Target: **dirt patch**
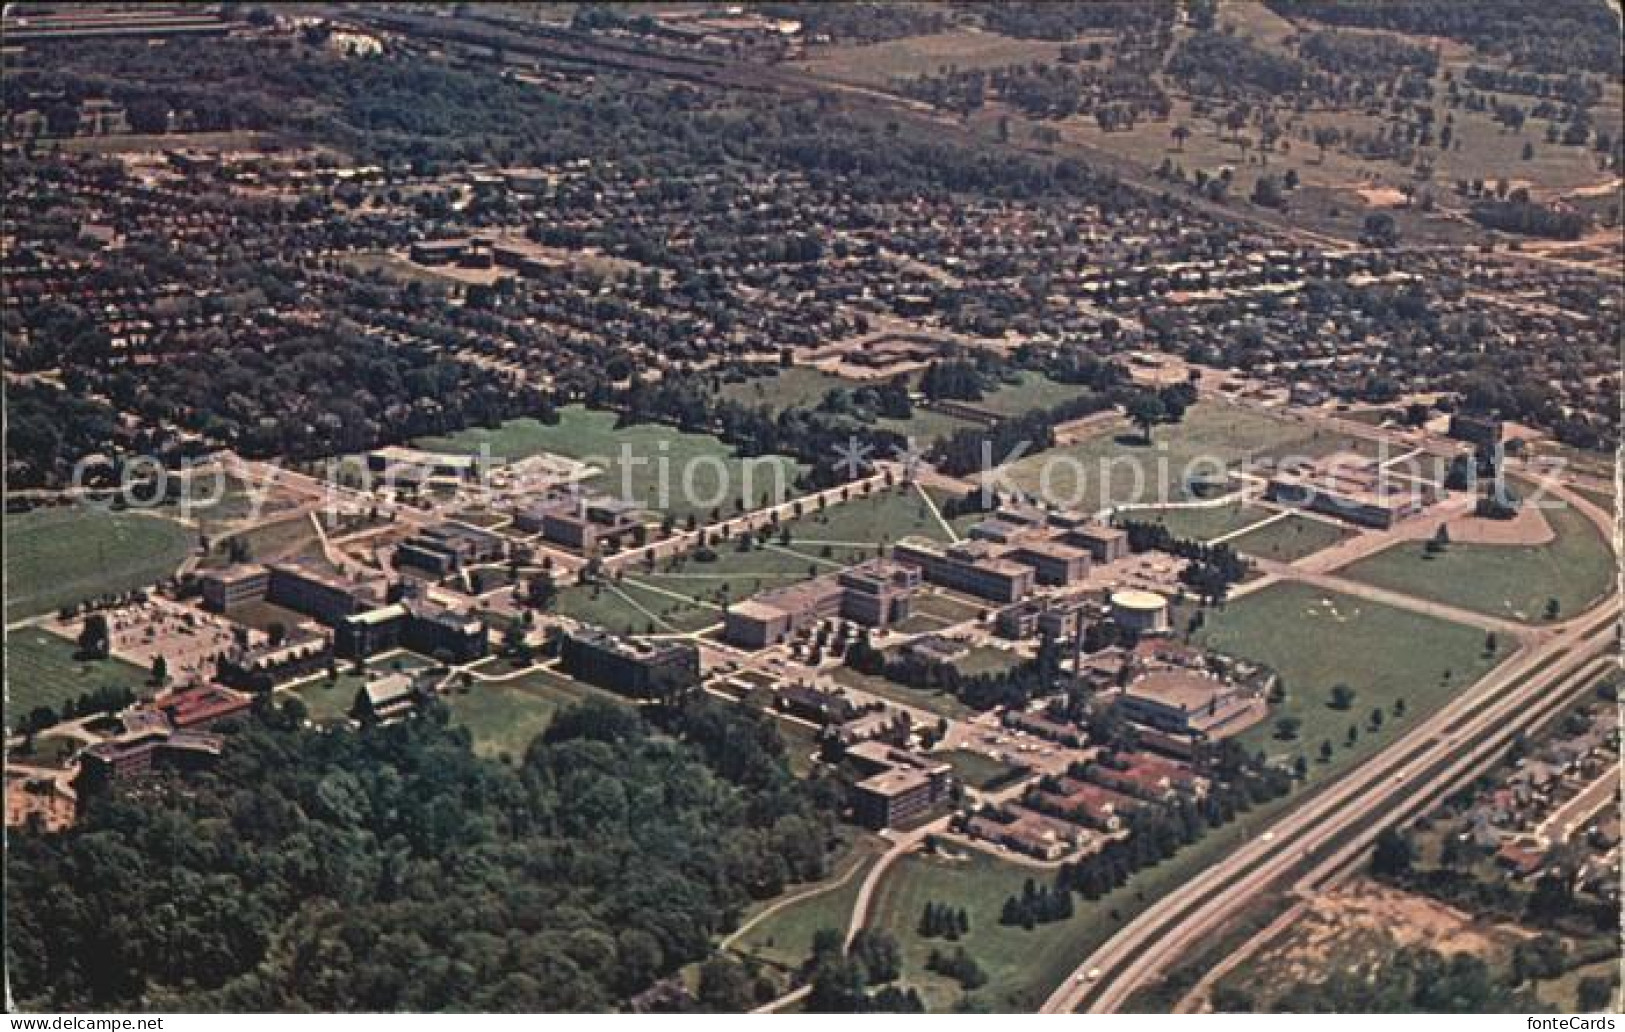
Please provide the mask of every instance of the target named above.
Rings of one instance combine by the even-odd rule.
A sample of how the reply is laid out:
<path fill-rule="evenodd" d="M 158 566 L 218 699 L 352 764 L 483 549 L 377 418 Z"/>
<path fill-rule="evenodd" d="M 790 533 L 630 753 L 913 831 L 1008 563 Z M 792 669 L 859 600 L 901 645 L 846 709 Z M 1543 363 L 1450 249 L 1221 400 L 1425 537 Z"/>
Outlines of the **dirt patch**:
<path fill-rule="evenodd" d="M 1368 187 L 1355 190 L 1366 206 L 1378 208 L 1395 208 L 1403 206 L 1407 200 L 1406 195 L 1400 190 L 1390 187 Z"/>
<path fill-rule="evenodd" d="M 1431 899 L 1391 888 L 1360 878 L 1342 888 L 1311 901 L 1289 934 L 1264 950 L 1230 977 L 1245 976 L 1248 983 L 1277 990 L 1300 981 L 1322 979 L 1332 966 L 1353 966 L 1369 963 L 1399 947 L 1422 946 L 1444 954 L 1469 953 L 1494 962 L 1505 956 L 1513 944 L 1530 935 L 1516 928 L 1484 921 Z"/>

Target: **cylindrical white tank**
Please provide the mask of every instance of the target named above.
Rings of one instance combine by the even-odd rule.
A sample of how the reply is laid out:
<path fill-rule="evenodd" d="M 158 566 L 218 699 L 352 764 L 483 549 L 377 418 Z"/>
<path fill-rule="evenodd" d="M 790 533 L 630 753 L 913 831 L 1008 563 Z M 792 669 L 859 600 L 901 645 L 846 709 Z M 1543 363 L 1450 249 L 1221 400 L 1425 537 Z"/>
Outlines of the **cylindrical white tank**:
<path fill-rule="evenodd" d="M 1114 621 L 1121 627 L 1142 634 L 1163 633 L 1169 630 L 1169 604 L 1166 598 L 1154 592 L 1136 589 L 1123 589 L 1113 593 L 1110 598 L 1111 613 Z"/>

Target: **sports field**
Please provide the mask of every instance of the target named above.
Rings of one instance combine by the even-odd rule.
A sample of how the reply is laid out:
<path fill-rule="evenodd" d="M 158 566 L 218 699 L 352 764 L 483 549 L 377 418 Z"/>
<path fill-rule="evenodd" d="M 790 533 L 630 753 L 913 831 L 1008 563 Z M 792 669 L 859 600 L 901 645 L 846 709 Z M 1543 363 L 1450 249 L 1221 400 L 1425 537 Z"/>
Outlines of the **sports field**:
<path fill-rule="evenodd" d="M 75 659 L 76 645 L 72 641 L 38 627 L 20 627 L 5 635 L 5 697 L 8 729 L 38 706 L 49 706 L 55 709 L 87 692 L 104 687 L 127 687 L 138 692 L 146 685 L 147 672 L 122 660 L 112 659 L 83 662 Z"/>
<path fill-rule="evenodd" d="M 174 574 L 193 544 L 192 531 L 171 519 L 135 512 L 115 512 L 97 507 L 75 505 L 6 516 L 4 523 L 6 614 L 7 622 L 48 612 L 95 597 L 145 587 Z"/>
<path fill-rule="evenodd" d="M 484 454 L 512 461 L 546 452 L 587 462 L 604 471 L 590 482 L 593 487 L 681 519 L 691 515 L 704 519 L 715 509 L 729 515 L 742 500 L 748 508 L 758 508 L 772 500 L 791 496 L 800 465 L 785 456 L 738 457 L 731 447 L 711 435 L 684 433 L 665 425 L 641 424 L 616 429 L 617 414 L 576 405 L 563 408 L 556 426 L 529 419 L 510 420 L 497 430 L 469 429 L 450 436 L 426 438 L 416 443 L 427 450 L 467 454 Z"/>
<path fill-rule="evenodd" d="M 1543 511 L 1556 536 L 1546 544 L 1530 546 L 1452 543 L 1439 554 L 1429 555 L 1424 542 L 1405 542 L 1359 561 L 1340 571 L 1340 575 L 1419 597 L 1525 622 L 1544 622 L 1548 600 L 1557 599 L 1559 619 L 1576 616 L 1611 589 L 1616 564 L 1611 549 L 1593 523 L 1571 507 L 1557 507 Z"/>

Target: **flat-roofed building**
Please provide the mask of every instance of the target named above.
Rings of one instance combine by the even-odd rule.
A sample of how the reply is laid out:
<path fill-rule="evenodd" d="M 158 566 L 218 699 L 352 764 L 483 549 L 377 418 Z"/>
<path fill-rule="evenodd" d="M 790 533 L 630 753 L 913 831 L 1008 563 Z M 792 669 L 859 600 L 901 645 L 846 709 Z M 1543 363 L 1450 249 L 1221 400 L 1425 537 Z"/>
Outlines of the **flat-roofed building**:
<path fill-rule="evenodd" d="M 480 456 L 433 452 L 402 446 L 385 446 L 367 454 L 367 464 L 370 471 L 382 475 L 387 479 L 393 476 L 409 478 L 416 483 L 432 479 L 461 480 L 474 479 L 479 473 L 483 464 Z"/>
<path fill-rule="evenodd" d="M 966 541 L 947 546 L 920 537 L 908 537 L 898 542 L 893 551 L 894 560 L 918 567 L 926 581 L 997 602 L 1008 603 L 1017 601 L 1032 591 L 1036 576 L 1034 568 L 1001 557 L 996 547 L 989 541 Z"/>
<path fill-rule="evenodd" d="M 296 628 L 281 643 L 230 649 L 216 661 L 216 677 L 223 684 L 242 691 L 265 692 L 289 681 L 321 671 L 329 665 L 333 652 L 330 640 L 326 635 L 308 629 Z"/>
<path fill-rule="evenodd" d="M 907 618 L 913 593 L 920 585 L 920 572 L 912 566 L 877 558 L 838 573 L 762 593 L 730 608 L 725 617 L 725 638 L 729 643 L 748 648 L 759 648 L 784 641 L 821 620 L 841 617 L 870 627 L 883 628 Z"/>
<path fill-rule="evenodd" d="M 1234 735 L 1260 722 L 1267 714 L 1267 706 L 1257 692 L 1215 676 L 1180 668 L 1173 667 L 1148 671 L 1133 679 L 1116 699 L 1115 706 L 1126 719 L 1170 735 L 1183 737 L 1193 742 L 1220 739 Z"/>
<path fill-rule="evenodd" d="M 619 636 L 597 628 L 584 628 L 564 634 L 560 643 L 560 666 L 566 674 L 584 682 L 636 698 L 657 698 L 679 693 L 698 685 L 700 677 L 699 649 L 692 641 L 650 640 Z"/>
<path fill-rule="evenodd" d="M 638 516 L 642 508 L 635 503 L 607 496 L 569 492 L 544 499 L 517 512 L 515 516 L 515 528 L 526 533 L 540 533 L 544 539 L 583 552 L 591 551 L 602 543 L 617 545 L 637 533 L 642 524 Z"/>
<path fill-rule="evenodd" d="M 236 564 L 222 569 L 206 571 L 199 574 L 198 581 L 204 606 L 214 612 L 223 612 L 231 606 L 260 601 L 266 598 L 270 581 L 270 572 L 265 566 L 257 564 Z"/>
<path fill-rule="evenodd" d="M 1111 563 L 1127 557 L 1130 551 L 1127 533 L 1123 529 L 1094 524 L 1071 526 L 1062 537 L 1062 541 L 1088 551 L 1093 561 L 1102 564 Z"/>
<path fill-rule="evenodd" d="M 1265 497 L 1276 504 L 1307 509 L 1364 526 L 1385 529 L 1397 522 L 1416 514 L 1437 498 L 1437 489 L 1427 484 L 1407 478 L 1389 476 L 1372 460 L 1349 453 L 1338 453 L 1312 463 L 1300 464 L 1277 472 L 1267 483 Z"/>
<path fill-rule="evenodd" d="M 846 750 L 844 759 L 858 774 L 859 779 L 852 786 L 851 799 L 856 819 L 865 826 L 880 829 L 895 827 L 920 816 L 948 797 L 952 783 L 952 766 L 871 739 L 853 745 Z"/>
<path fill-rule="evenodd" d="M 501 561 L 507 555 L 507 542 L 501 535 L 470 525 L 454 522 L 446 522 L 423 530 L 396 547 L 395 560 L 397 566 L 410 566 L 438 576 L 445 576 L 466 566 Z"/>
<path fill-rule="evenodd" d="M 1034 568 L 1038 584 L 1054 586 L 1065 586 L 1077 583 L 1087 578 L 1090 568 L 1090 553 L 1085 550 L 1057 542 L 1042 540 L 1025 541 L 1004 555 L 1006 559 Z"/>
<path fill-rule="evenodd" d="M 335 649 L 340 656 L 361 659 L 395 648 L 406 648 L 424 655 L 446 658 L 457 663 L 471 662 L 489 654 L 489 628 L 480 618 L 426 598 L 410 598 L 347 617 L 335 627 Z"/>
<path fill-rule="evenodd" d="M 330 626 L 335 625 L 348 616 L 370 609 L 381 603 L 384 595 L 382 578 L 368 577 L 348 578 L 307 560 L 270 564 L 266 598 L 271 602 L 310 616 Z"/>

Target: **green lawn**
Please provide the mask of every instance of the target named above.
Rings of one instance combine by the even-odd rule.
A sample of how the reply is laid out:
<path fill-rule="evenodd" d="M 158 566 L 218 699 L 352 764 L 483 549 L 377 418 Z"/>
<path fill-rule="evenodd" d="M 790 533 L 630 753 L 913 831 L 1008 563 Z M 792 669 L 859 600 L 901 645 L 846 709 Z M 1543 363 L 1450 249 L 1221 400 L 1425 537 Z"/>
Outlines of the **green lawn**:
<path fill-rule="evenodd" d="M 751 378 L 741 382 L 725 383 L 719 392 L 721 398 L 753 407 L 766 406 L 775 416 L 789 408 L 815 408 L 832 389 L 856 390 L 863 384 L 811 367 L 798 366 L 776 371 L 770 375 Z"/>
<path fill-rule="evenodd" d="M 1142 443 L 1137 430 L 1110 430 L 1080 442 L 1023 458 L 1011 465 L 1009 481 L 1021 489 L 1067 507 L 1090 511 L 1127 503 L 1154 504 L 1190 500 L 1187 484 L 1192 479 L 1212 480 L 1244 459 L 1286 455 L 1317 456 L 1352 445 L 1352 439 L 1308 424 L 1210 401 L 1191 407 L 1180 423 L 1154 428 L 1152 445 Z"/>
<path fill-rule="evenodd" d="M 73 657 L 76 647 L 72 641 L 38 627 L 23 627 L 6 633 L 5 694 L 8 728 L 37 707 L 48 706 L 55 708 L 87 692 L 104 687 L 127 687 L 140 693 L 146 683 L 148 673 L 133 665 L 117 659 L 80 662 Z"/>
<path fill-rule="evenodd" d="M 451 710 L 453 724 L 469 729 L 476 754 L 492 758 L 521 759 L 530 743 L 543 732 L 559 710 L 588 699 L 611 697 L 598 690 L 544 670 L 534 670 L 510 681 L 490 682 L 475 681 L 466 691 L 454 687 L 444 698 Z"/>
<path fill-rule="evenodd" d="M 976 422 L 956 416 L 919 407 L 915 407 L 907 419 L 880 418 L 875 421 L 874 426 L 880 429 L 894 432 L 914 441 L 917 447 L 924 448 L 938 441 L 949 437 L 961 430 L 979 426 Z"/>
<path fill-rule="evenodd" d="M 831 671 L 831 675 L 838 683 L 894 702 L 955 720 L 973 716 L 974 712 L 953 695 L 938 689 L 918 689 L 906 686 L 877 675 L 866 675 L 841 664 Z"/>
<path fill-rule="evenodd" d="M 9 762 L 22 765 L 58 769 L 65 767 L 68 760 L 86 744 L 74 738 L 54 735 L 44 735 L 35 737 L 30 747 L 8 752 L 5 757 Z"/>
<path fill-rule="evenodd" d="M 1273 510 L 1237 501 L 1213 507 L 1193 508 L 1158 507 L 1126 510 L 1121 513 L 1121 518 L 1128 521 L 1156 523 L 1165 526 L 1176 538 L 1208 541 L 1253 525 L 1275 514 Z"/>
<path fill-rule="evenodd" d="M 1304 516 L 1293 515 L 1227 540 L 1226 544 L 1239 552 L 1282 562 L 1291 562 L 1330 547 L 1353 536 L 1355 531 L 1326 521 Z"/>
<path fill-rule="evenodd" d="M 1497 655 L 1485 655 L 1486 634 L 1476 629 L 1304 585 L 1283 583 L 1271 586 L 1208 613 L 1206 623 L 1197 636 L 1202 645 L 1267 664 L 1280 674 L 1288 691 L 1285 703 L 1271 707 L 1269 718 L 1242 734 L 1242 741 L 1278 759 L 1304 754 L 1316 761 L 1321 741 L 1330 739 L 1335 747 L 1331 770 L 1344 770 L 1393 740 L 1405 726 L 1444 703 L 1504 659 L 1510 643 L 1500 642 Z M 1330 689 L 1343 683 L 1357 691 L 1353 705 L 1344 712 L 1329 706 Z M 1295 740 L 1276 738 L 1276 720 L 1293 716 L 1302 722 Z M 1367 722 L 1373 708 L 1381 707 L 1385 718 L 1380 732 L 1372 733 Z M 1392 713 L 1394 701 L 1404 698 L 1407 714 L 1396 721 Z M 1346 746 L 1349 726 L 1360 728 L 1355 746 Z"/>
<path fill-rule="evenodd" d="M 66 506 L 7 516 L 4 522 L 6 617 L 8 622 L 48 612 L 101 595 L 145 587 L 174 574 L 193 544 L 192 532 L 176 521 L 135 512 L 115 512 L 91 506 Z"/>
<path fill-rule="evenodd" d="M 965 784 L 975 788 L 984 788 L 1011 774 L 1017 768 L 981 753 L 960 749 L 931 753 L 932 759 L 948 763 L 953 767 L 955 775 Z"/>
<path fill-rule="evenodd" d="M 676 599 L 639 586 L 637 576 L 630 575 L 625 581 L 588 585 L 573 585 L 559 589 L 554 608 L 555 612 L 623 634 L 657 633 L 669 633 L 693 631 L 721 622 L 723 615 L 718 609 Z"/>
<path fill-rule="evenodd" d="M 1064 384 L 1034 371 L 1020 371 L 1011 382 L 1001 382 L 980 400 L 971 404 L 1002 416 L 1010 417 L 1022 415 L 1037 409 L 1048 409 L 1077 397 L 1085 389 L 1075 384 Z"/>
<path fill-rule="evenodd" d="M 250 562 L 267 562 L 275 560 L 306 559 L 322 564 L 329 564 L 319 535 L 310 515 L 301 514 L 265 523 L 214 542 L 210 553 L 204 562 L 204 566 L 215 567 L 230 565 L 229 541 L 236 540 L 245 544 Z"/>
<path fill-rule="evenodd" d="M 755 509 L 775 497 L 789 497 L 800 468 L 785 456 L 738 457 L 730 446 L 709 435 L 682 433 L 665 425 L 643 424 L 616 429 L 617 414 L 576 406 L 562 408 L 558 424 L 549 426 L 532 419 L 511 420 L 497 430 L 469 429 L 447 437 L 425 438 L 416 444 L 429 450 L 479 455 L 485 447 L 491 456 L 511 461 L 546 452 L 587 462 L 604 471 L 590 483 L 598 489 L 682 519 L 692 514 L 703 519 L 715 508 L 731 514 L 738 500 Z"/>
<path fill-rule="evenodd" d="M 1349 578 L 1468 609 L 1527 622 L 1542 622 L 1548 599 L 1558 599 L 1561 617 L 1576 616 L 1609 591 L 1614 577 L 1615 562 L 1611 548 L 1592 523 L 1574 509 L 1563 507 L 1543 511 L 1556 535 L 1555 540 L 1540 546 L 1509 546 L 1453 543 L 1441 554 L 1428 556 L 1423 542 L 1405 542 L 1348 566 L 1339 573 Z"/>
<path fill-rule="evenodd" d="M 740 954 L 788 968 L 797 966 L 808 958 L 816 932 L 828 928 L 845 933 L 864 875 L 887 846 L 883 840 L 865 835 L 857 840 L 843 857 L 836 861 L 825 890 L 786 906 L 752 928 L 732 946 Z M 808 890 L 814 886 L 798 886 L 790 890 L 792 894 Z"/>

